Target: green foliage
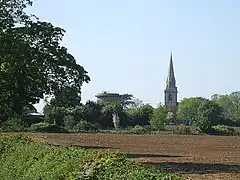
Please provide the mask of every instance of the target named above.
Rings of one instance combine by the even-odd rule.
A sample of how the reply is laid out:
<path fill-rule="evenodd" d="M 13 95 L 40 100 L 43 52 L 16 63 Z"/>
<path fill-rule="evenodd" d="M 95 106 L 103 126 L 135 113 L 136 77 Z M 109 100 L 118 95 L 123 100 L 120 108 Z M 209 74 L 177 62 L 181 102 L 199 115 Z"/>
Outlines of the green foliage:
<path fill-rule="evenodd" d="M 73 128 L 73 131 L 76 132 L 86 132 L 93 131 L 97 131 L 97 129 L 92 126 L 91 123 L 83 120 L 79 121 Z"/>
<path fill-rule="evenodd" d="M 130 133 L 135 134 L 145 134 L 147 132 L 145 128 L 139 125 L 138 125 L 134 126 L 134 127 L 130 129 Z"/>
<path fill-rule="evenodd" d="M 121 105 L 122 103 L 123 108 L 126 108 L 134 104 L 133 97 L 133 95 L 131 94 L 123 94 L 122 96 L 121 94 L 122 100 Z"/>
<path fill-rule="evenodd" d="M 30 19 L 30 18 L 24 11 L 25 8 L 32 5 L 32 1 L 30 0 L 14 0 L 16 1 L 8 0 L 3 0 L 5 1 L 0 1 L 0 11 L 1 15 L 0 22 L 0 31 L 2 31 L 9 28 L 14 27 L 16 23 L 19 24 L 23 24 L 27 23 Z"/>
<path fill-rule="evenodd" d="M 120 121 L 121 117 L 119 117 L 120 113 L 121 115 L 123 111 L 123 107 L 121 103 L 120 102 L 116 102 L 114 101 L 112 102 L 102 102 L 102 110 L 101 112 L 103 116 L 107 117 L 111 117 L 113 124 L 115 129 L 118 129 L 120 126 L 121 121 L 120 123 Z"/>
<path fill-rule="evenodd" d="M 44 122 L 43 123 L 39 123 L 31 125 L 31 127 L 27 130 L 34 132 L 42 132 L 57 133 L 64 133 L 69 132 L 63 127 L 59 126 L 55 124 L 52 124 Z"/>
<path fill-rule="evenodd" d="M 179 176 L 165 173 L 157 169 L 135 163 L 127 160 L 125 156 L 117 153 L 101 153 L 96 151 L 70 148 L 57 147 L 49 146 L 34 142 L 30 139 L 22 135 L 12 136 L 4 136 L 0 135 L 0 179 L 4 180 L 15 179 L 23 180 L 24 179 L 52 179 L 50 180 L 65 179 L 73 180 L 82 179 L 100 180 L 107 179 L 116 179 L 120 180 L 127 179 L 135 180 L 142 179 L 153 179 L 158 180 L 162 179 L 169 180 L 178 180 L 183 179 Z"/>
<path fill-rule="evenodd" d="M 89 179 L 93 180 L 98 179 L 104 180 L 105 179 L 120 179 L 118 180 L 125 179 L 137 180 L 140 179 L 164 179 L 168 180 L 173 179 L 173 180 L 177 179 L 181 179 L 181 178 L 174 175 L 169 175 L 158 170 L 151 169 L 140 165 L 141 164 L 131 162 L 127 160 L 122 155 L 118 154 L 113 154 L 108 156 L 104 156 L 100 154 L 92 159 L 91 161 L 86 162 L 86 163 L 80 170 L 80 172 L 75 172 L 71 174 L 70 175 L 71 179 Z"/>
<path fill-rule="evenodd" d="M 129 125 L 133 126 L 136 125 L 140 125 L 144 126 L 145 125 L 149 125 L 150 118 L 154 110 L 154 109 L 151 105 L 147 104 L 146 105 L 142 104 L 138 106 L 133 106 L 125 110 L 126 114 L 130 117 L 130 121 Z"/>
<path fill-rule="evenodd" d="M 160 105 L 160 106 L 155 109 L 154 110 L 152 115 L 150 119 L 150 125 L 154 128 L 158 129 L 159 130 L 164 128 L 164 124 L 165 124 L 168 112 L 167 111 L 164 107 Z"/>
<path fill-rule="evenodd" d="M 64 126 L 64 122 L 65 116 L 67 116 L 69 112 L 68 111 L 66 108 L 62 107 L 60 107 L 52 105 L 46 105 L 44 108 L 45 122 L 52 123 L 50 124 L 55 124 L 59 126 Z"/>
<path fill-rule="evenodd" d="M 229 124 L 236 125 L 240 125 L 240 92 L 234 92 L 230 94 L 220 95 L 216 94 L 212 96 L 212 100 L 218 103 L 223 110 L 223 115 L 225 120 L 231 119 L 230 120 L 234 121 L 232 122 L 223 122 L 223 124 Z"/>
<path fill-rule="evenodd" d="M 74 120 L 74 116 L 70 115 L 68 115 L 64 117 L 64 127 L 67 127 L 65 128 L 72 130 L 70 129 L 74 129 L 73 128 L 76 124 L 77 123 L 75 119 Z"/>
<path fill-rule="evenodd" d="M 102 108 L 101 104 L 98 103 L 93 101 L 87 101 L 82 108 L 81 113 L 82 111 L 82 115 L 78 116 L 85 120 L 92 123 L 96 123 L 99 119 L 99 118 L 101 115 Z M 81 111 L 75 110 L 76 114 Z"/>
<path fill-rule="evenodd" d="M 188 135 L 195 134 L 195 133 L 192 127 L 188 126 L 178 126 L 175 128 L 173 128 L 173 133 L 175 134 Z"/>
<path fill-rule="evenodd" d="M 73 87 L 65 87 L 61 88 L 55 92 L 54 97 L 50 100 L 50 104 L 57 106 L 66 107 L 64 108 L 69 108 L 74 107 L 80 104 L 81 98 L 80 94 L 77 88 Z"/>
<path fill-rule="evenodd" d="M 198 109 L 198 113 L 195 122 L 194 122 L 197 127 L 199 132 L 202 133 L 209 133 L 211 130 L 212 126 L 217 125 L 221 122 L 222 116 L 222 111 L 218 104 L 213 101 L 209 100 L 204 100 L 206 101 L 203 101 Z"/>
<path fill-rule="evenodd" d="M 181 123 L 185 123 L 185 124 L 189 122 L 192 123 L 197 119 L 198 114 L 198 110 L 201 104 L 205 99 L 197 97 L 193 97 L 189 98 L 185 98 L 179 103 L 178 108 L 177 114 L 177 118 L 180 124 Z"/>
<path fill-rule="evenodd" d="M 5 132 L 22 132 L 26 130 L 26 128 L 27 124 L 23 121 L 21 117 L 14 117 L 8 120 L 9 121 L 4 122 L 0 130 L 0 131 Z"/>
<path fill-rule="evenodd" d="M 213 128 L 213 134 L 220 135 L 237 135 L 237 134 L 234 129 L 234 128 L 229 126 L 223 125 L 219 125 L 211 127 Z"/>
<path fill-rule="evenodd" d="M 30 18 L 23 10 L 33 3 L 29 0 L 18 0 L 14 1 L 6 0 L 0 2 L 0 75 L 0 105 L 1 120 L 5 121 L 15 113 L 21 115 L 25 106 L 31 105 L 39 102 L 40 99 L 45 95 L 53 95 L 55 104 L 63 104 L 67 106 L 72 106 L 77 104 L 81 98 L 81 87 L 84 82 L 89 82 L 90 79 L 83 67 L 76 63 L 75 57 L 68 53 L 67 49 L 60 44 L 65 31 L 58 27 L 54 27 L 51 23 L 38 21 L 38 20 Z"/>
<path fill-rule="evenodd" d="M 173 112 L 168 112 L 166 118 L 166 123 L 170 123 L 174 122 L 175 118 L 175 116 Z"/>
<path fill-rule="evenodd" d="M 102 102 L 102 114 L 109 115 L 107 114 L 120 113 L 123 109 L 122 105 L 118 102 L 112 101 L 114 102 Z"/>
<path fill-rule="evenodd" d="M 0 179 L 4 180 L 11 179 L 67 179 L 68 173 L 73 171 L 78 168 L 79 164 L 83 163 L 94 154 L 96 154 L 96 152 L 84 150 L 69 149 L 65 148 L 57 148 L 49 146 L 45 146 L 41 144 L 29 141 L 26 137 L 20 136 L 14 137 L 1 138 L 1 144 L 5 144 L 4 146 L 6 147 L 3 153 L 0 158 Z"/>

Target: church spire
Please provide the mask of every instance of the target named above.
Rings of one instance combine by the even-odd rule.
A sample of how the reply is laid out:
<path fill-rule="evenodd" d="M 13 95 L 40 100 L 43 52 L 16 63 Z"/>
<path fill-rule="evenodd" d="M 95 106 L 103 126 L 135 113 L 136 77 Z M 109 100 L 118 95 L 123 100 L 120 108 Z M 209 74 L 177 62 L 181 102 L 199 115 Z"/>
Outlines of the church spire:
<path fill-rule="evenodd" d="M 172 58 L 173 60 L 172 55 L 172 51 L 171 53 L 169 67 L 168 75 L 166 85 L 166 89 L 173 88 L 177 87 L 176 86 L 176 82 L 174 74 L 173 62 Z"/>

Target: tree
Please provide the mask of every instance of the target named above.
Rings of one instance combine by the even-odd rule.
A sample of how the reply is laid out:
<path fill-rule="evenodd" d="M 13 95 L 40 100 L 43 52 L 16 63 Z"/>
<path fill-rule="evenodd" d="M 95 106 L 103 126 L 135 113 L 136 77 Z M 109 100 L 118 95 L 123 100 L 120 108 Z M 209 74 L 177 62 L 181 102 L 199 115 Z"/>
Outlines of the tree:
<path fill-rule="evenodd" d="M 219 105 L 215 102 L 211 100 L 205 100 L 204 102 L 203 100 L 198 109 L 197 115 L 194 121 L 194 122 L 198 129 L 201 133 L 208 133 L 211 131 L 212 127 L 213 126 L 217 125 L 221 122 L 222 118 L 222 110 Z"/>
<path fill-rule="evenodd" d="M 167 116 L 168 112 L 167 111 L 164 107 L 160 105 L 159 107 L 158 105 L 158 107 L 154 109 L 153 113 L 150 119 L 150 125 L 153 127 L 157 129 L 161 129 L 163 128 L 166 121 Z"/>
<path fill-rule="evenodd" d="M 123 94 L 122 96 L 121 94 L 122 100 L 122 104 L 123 108 L 127 108 L 128 106 L 133 104 L 135 102 L 132 101 L 133 97 L 133 95 L 131 94 Z"/>
<path fill-rule="evenodd" d="M 44 108 L 44 114 L 45 116 L 44 121 L 49 123 L 51 124 L 55 124 L 59 126 L 64 126 L 64 122 L 65 118 L 69 113 L 67 109 L 63 107 L 59 107 L 48 105 L 47 104 Z"/>
<path fill-rule="evenodd" d="M 230 119 L 234 118 L 232 117 L 233 115 L 231 110 L 232 108 L 231 109 L 232 105 L 232 102 L 230 98 L 229 99 L 229 95 L 220 95 L 216 94 L 212 96 L 212 100 L 219 104 L 222 107 L 223 111 L 223 115 L 225 119 Z"/>
<path fill-rule="evenodd" d="M 87 121 L 92 123 L 96 123 L 101 115 L 102 108 L 100 104 L 93 101 L 87 101 L 83 107 L 83 113 L 84 111 L 83 119 Z"/>
<path fill-rule="evenodd" d="M 172 112 L 168 112 L 166 118 L 166 123 L 170 123 L 173 122 L 175 117 L 174 118 L 174 113 Z"/>
<path fill-rule="evenodd" d="M 131 124 L 129 124 L 133 126 L 136 125 L 149 125 L 150 117 L 152 114 L 154 110 L 154 109 L 151 105 L 147 104 L 142 104 L 142 105 L 137 107 L 135 106 L 131 107 L 127 109 L 126 108 L 126 112 L 129 116 L 131 120 Z"/>
<path fill-rule="evenodd" d="M 218 103 L 223 109 L 223 114 L 225 119 L 229 119 L 236 122 L 240 122 L 240 92 L 234 92 L 230 94 L 220 95 L 216 94 L 212 96 L 212 100 Z"/>
<path fill-rule="evenodd" d="M 138 108 L 144 105 L 142 100 L 138 99 L 139 98 L 134 98 L 132 101 L 131 106 L 129 107 L 133 107 Z"/>
<path fill-rule="evenodd" d="M 196 97 L 192 97 L 190 98 L 185 98 L 179 103 L 177 113 L 177 118 L 180 123 L 184 123 L 186 124 L 194 122 L 196 119 L 198 114 L 198 110 L 202 102 L 207 99 Z"/>
<path fill-rule="evenodd" d="M 56 92 L 54 96 L 50 101 L 50 104 L 54 104 L 54 105 L 63 107 L 68 108 L 73 108 L 81 104 L 81 95 L 76 88 L 72 87 L 66 87 L 62 88 L 57 91 Z"/>
<path fill-rule="evenodd" d="M 123 110 L 123 108 L 121 104 L 122 103 L 116 102 L 112 101 L 114 102 L 104 102 L 104 106 L 102 108 L 102 114 L 106 115 L 104 116 L 109 116 L 109 114 L 112 118 L 112 121 L 115 129 L 119 129 L 120 127 L 120 119 L 119 115 Z"/>
<path fill-rule="evenodd" d="M 17 24 L 19 25 L 23 25 L 31 21 L 31 16 L 27 15 L 24 11 L 24 9 L 28 6 L 32 6 L 32 1 L 30 0 L 1 0 L 0 3 L 0 32 L 13 27 Z"/>
<path fill-rule="evenodd" d="M 234 92 L 230 94 L 229 97 L 229 98 L 232 103 L 231 110 L 230 110 L 232 115 L 232 119 L 235 121 L 238 121 L 239 123 L 240 119 L 240 92 Z"/>
<path fill-rule="evenodd" d="M 0 90 L 0 104 L 1 102 L 0 112 L 4 114 L 2 116 L 5 120 L 13 112 L 21 115 L 23 111 L 23 107 L 37 103 L 45 95 L 53 95 L 55 98 L 55 102 L 63 104 L 67 101 L 65 97 L 61 97 L 62 94 L 66 93 L 73 95 L 77 102 L 79 102 L 81 97 L 81 87 L 84 82 L 89 82 L 90 79 L 83 67 L 77 64 L 75 59 L 72 55 L 68 53 L 66 48 L 60 45 L 60 41 L 63 39 L 64 30 L 58 27 L 54 27 L 51 23 L 32 20 L 23 10 L 29 5 L 31 5 L 31 1 L 25 0 L 19 0 L 13 1 L 7 0 L 5 1 L 1 1 L 1 14 L 0 24 L 2 25 L 0 31 Z M 7 110 L 4 109 L 8 106 Z"/>

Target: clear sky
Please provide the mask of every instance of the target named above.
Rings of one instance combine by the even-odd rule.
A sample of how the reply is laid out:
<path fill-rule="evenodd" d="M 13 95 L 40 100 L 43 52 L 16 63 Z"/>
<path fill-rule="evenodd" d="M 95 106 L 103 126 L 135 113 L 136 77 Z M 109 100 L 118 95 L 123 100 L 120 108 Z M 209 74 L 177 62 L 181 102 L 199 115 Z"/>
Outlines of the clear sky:
<path fill-rule="evenodd" d="M 179 101 L 185 97 L 198 96 L 209 97 L 216 93 L 229 93 L 240 90 L 240 0 L 67 0 L 35 0 L 34 6 L 27 10 L 36 15 L 42 20 L 50 22 L 65 29 L 66 33 L 63 43 L 75 57 L 78 63 L 82 65 L 89 73 L 92 81 L 88 84 L 84 84 L 82 95 L 83 103 L 87 100 L 95 100 L 95 94 L 104 90 L 114 92 L 125 93 L 129 93 L 142 100 L 146 103 L 150 103 L 154 106 L 160 102 L 163 102 L 163 93 L 165 85 L 169 62 L 170 52 L 173 51 L 173 60 L 177 84 L 179 91 Z M 41 110 L 42 103 L 36 107 Z"/>

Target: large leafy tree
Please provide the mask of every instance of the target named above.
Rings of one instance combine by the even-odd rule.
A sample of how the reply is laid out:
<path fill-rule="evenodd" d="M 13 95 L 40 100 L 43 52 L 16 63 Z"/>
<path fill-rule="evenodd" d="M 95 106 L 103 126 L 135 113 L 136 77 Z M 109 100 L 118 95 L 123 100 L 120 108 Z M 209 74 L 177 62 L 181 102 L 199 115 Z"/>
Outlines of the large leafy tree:
<path fill-rule="evenodd" d="M 182 123 L 191 123 L 195 121 L 198 115 L 198 110 L 202 102 L 207 99 L 205 99 L 200 97 L 193 97 L 189 98 L 185 98 L 179 103 L 178 108 L 177 115 L 178 121 L 180 121 Z"/>
<path fill-rule="evenodd" d="M 100 108 L 102 108 L 100 104 L 96 102 L 92 101 L 87 101 L 83 107 L 83 113 L 84 111 L 83 115 L 84 115 L 82 119 L 88 121 L 92 123 L 96 123 L 98 120 L 101 114 L 102 109 Z"/>
<path fill-rule="evenodd" d="M 67 108 L 73 108 L 77 106 L 81 105 L 81 94 L 80 94 L 78 89 L 74 87 L 68 87 L 70 86 L 62 88 L 55 92 L 53 99 L 52 97 L 49 103 L 54 106 L 59 106 Z"/>
<path fill-rule="evenodd" d="M 206 100 L 202 102 L 199 107 L 198 110 L 196 118 L 194 122 L 196 125 L 199 131 L 202 132 L 206 133 L 210 132 L 210 131 L 213 125 L 214 126 L 220 124 L 222 119 L 222 108 L 215 102 L 211 100 Z"/>
<path fill-rule="evenodd" d="M 221 95 L 216 94 L 212 96 L 212 100 L 216 101 L 223 109 L 223 114 L 225 119 L 231 119 L 231 120 L 236 122 L 240 122 L 240 92 L 232 92 L 234 93 Z"/>
<path fill-rule="evenodd" d="M 1 33 L 7 29 L 12 28 L 13 28 L 17 25 L 23 25 L 29 22 L 31 22 L 31 17 L 34 15 L 31 15 L 31 16 L 25 13 L 24 10 L 27 6 L 31 6 L 32 4 L 32 0 L 1 0 L 0 3 L 0 29 Z"/>
<path fill-rule="evenodd" d="M 155 128 L 157 129 L 161 129 L 163 128 L 165 123 L 166 123 L 168 113 L 164 106 L 160 105 L 156 108 L 155 108 L 150 118 L 150 125 Z"/>
<path fill-rule="evenodd" d="M 89 81 L 90 79 L 83 67 L 76 63 L 75 58 L 70 54 L 68 52 L 66 48 L 60 45 L 62 39 L 65 31 L 58 27 L 54 27 L 51 23 L 39 21 L 35 19 L 31 19 L 23 10 L 29 5 L 31 5 L 31 1 L 27 0 L 16 0 L 14 1 L 7 0 L 1 1 L 0 8 L 0 60 L 0 90 L 0 101 L 1 105 L 0 110 L 1 114 L 4 115 L 1 119 L 5 119 L 6 117 L 10 116 L 10 112 L 14 112 L 18 114 L 22 114 L 23 107 L 37 103 L 45 95 L 53 95 L 55 98 L 55 102 L 64 104 L 67 102 L 67 98 L 62 96 L 66 91 L 69 94 L 73 95 L 73 99 L 80 102 L 81 88 L 82 84 Z"/>

